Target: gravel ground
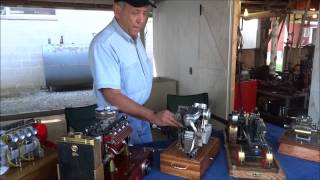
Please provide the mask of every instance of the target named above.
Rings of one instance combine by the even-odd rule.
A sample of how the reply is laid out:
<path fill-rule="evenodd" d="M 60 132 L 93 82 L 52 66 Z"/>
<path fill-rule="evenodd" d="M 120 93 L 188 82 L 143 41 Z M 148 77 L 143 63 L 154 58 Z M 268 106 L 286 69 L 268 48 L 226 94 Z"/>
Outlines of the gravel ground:
<path fill-rule="evenodd" d="M 14 96 L 6 97 L 1 97 L 1 106 L 0 115 L 9 115 L 36 112 L 54 110 L 64 109 L 66 107 L 75 107 L 88 105 L 95 104 L 95 98 L 92 90 L 84 90 L 68 91 L 52 92 L 45 90 L 41 90 L 37 92 L 22 93 L 18 95 Z"/>

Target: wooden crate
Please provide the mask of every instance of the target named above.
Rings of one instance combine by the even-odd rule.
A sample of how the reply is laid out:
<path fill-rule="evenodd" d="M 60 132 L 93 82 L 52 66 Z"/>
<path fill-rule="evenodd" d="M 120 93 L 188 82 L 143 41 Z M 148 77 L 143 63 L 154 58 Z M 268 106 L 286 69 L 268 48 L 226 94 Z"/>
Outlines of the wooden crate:
<path fill-rule="evenodd" d="M 320 162 L 320 137 L 319 133 L 313 135 L 311 141 L 308 143 L 302 143 L 295 140 L 295 134 L 292 130 L 288 130 L 283 133 L 279 140 L 280 145 L 278 151 L 280 153 L 287 155 L 292 156 L 303 159 L 318 162 Z"/>
<path fill-rule="evenodd" d="M 273 161 L 272 166 L 268 167 L 263 166 L 266 165 L 261 161 L 252 161 L 246 162 L 242 164 L 239 163 L 237 155 L 240 148 L 239 144 L 228 143 L 228 139 L 226 133 L 224 133 L 225 141 L 225 146 L 227 158 L 228 167 L 230 176 L 243 179 L 281 179 L 279 180 L 285 179 L 285 175 L 279 163 L 275 157 L 275 155 Z"/>
<path fill-rule="evenodd" d="M 191 159 L 188 157 L 186 155 L 183 151 L 178 148 L 177 142 L 172 143 L 165 151 L 160 154 L 160 171 L 165 173 L 182 177 L 190 179 L 200 179 L 201 177 L 206 171 L 219 152 L 220 144 L 218 138 L 211 138 L 208 144 L 204 145 L 198 152 L 197 156 L 195 158 Z"/>

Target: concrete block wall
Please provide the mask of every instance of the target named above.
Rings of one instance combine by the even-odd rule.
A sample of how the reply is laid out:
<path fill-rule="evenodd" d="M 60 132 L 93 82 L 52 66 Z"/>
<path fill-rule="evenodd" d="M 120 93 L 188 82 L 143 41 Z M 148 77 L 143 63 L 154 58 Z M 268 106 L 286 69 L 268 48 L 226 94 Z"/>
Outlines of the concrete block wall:
<path fill-rule="evenodd" d="M 46 33 L 40 33 L 46 31 L 46 29 L 50 29 L 54 24 L 52 24 L 56 22 L 49 21 L 21 20 L 1 20 L 1 66 L 1 88 L 5 90 L 6 89 L 17 89 L 26 87 L 31 88 L 35 88 L 43 86 L 44 82 L 43 68 L 42 59 L 42 45 L 46 43 L 47 35 Z"/>

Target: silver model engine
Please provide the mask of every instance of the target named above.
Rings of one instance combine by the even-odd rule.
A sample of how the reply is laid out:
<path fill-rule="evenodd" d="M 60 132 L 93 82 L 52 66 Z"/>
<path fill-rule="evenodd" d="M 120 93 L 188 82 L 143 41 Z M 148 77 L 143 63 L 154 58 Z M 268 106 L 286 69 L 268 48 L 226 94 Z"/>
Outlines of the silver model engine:
<path fill-rule="evenodd" d="M 306 141 L 310 142 L 312 138 L 312 134 L 315 133 L 320 132 L 320 121 L 318 121 L 318 125 L 314 123 L 313 122 L 311 117 L 307 116 L 300 116 L 296 118 L 294 123 L 292 124 L 292 128 L 294 131 L 296 135 L 296 140 Z"/>
<path fill-rule="evenodd" d="M 10 169 L 8 167 L 17 167 L 19 168 L 23 166 L 23 161 L 32 161 L 36 158 L 44 156 L 44 151 L 41 146 L 39 140 L 37 137 L 38 130 L 32 126 L 35 124 L 35 120 L 32 119 L 28 120 L 22 120 L 12 123 L 5 126 L 0 126 L 0 167 L 2 170 L 0 174 L 1 175 Z"/>
<path fill-rule="evenodd" d="M 193 106 L 179 106 L 176 115 L 176 119 L 182 123 L 183 127 L 179 129 L 178 136 L 178 143 L 180 147 L 190 158 L 194 158 L 196 155 L 198 150 L 205 144 L 207 144 L 210 138 L 212 130 L 212 125 L 208 122 L 211 116 L 211 113 L 206 104 L 195 103 Z"/>

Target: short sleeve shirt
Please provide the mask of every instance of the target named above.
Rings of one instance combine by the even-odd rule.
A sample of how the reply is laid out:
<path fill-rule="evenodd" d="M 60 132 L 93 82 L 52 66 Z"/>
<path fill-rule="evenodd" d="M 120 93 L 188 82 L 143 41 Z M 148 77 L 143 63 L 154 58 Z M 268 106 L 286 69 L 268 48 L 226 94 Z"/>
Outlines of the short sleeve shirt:
<path fill-rule="evenodd" d="M 110 105 L 99 90 L 105 88 L 119 89 L 122 93 L 132 100 L 141 105 L 145 103 L 148 98 L 149 98 L 152 86 L 152 63 L 147 56 L 145 49 L 139 37 L 132 39 L 120 26 L 114 18 L 111 23 L 99 33 L 95 36 L 90 45 L 89 52 L 89 60 L 94 82 L 93 88 L 97 101 L 98 108 L 102 108 Z"/>

